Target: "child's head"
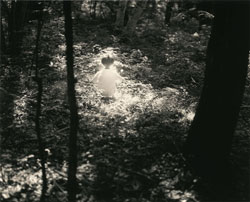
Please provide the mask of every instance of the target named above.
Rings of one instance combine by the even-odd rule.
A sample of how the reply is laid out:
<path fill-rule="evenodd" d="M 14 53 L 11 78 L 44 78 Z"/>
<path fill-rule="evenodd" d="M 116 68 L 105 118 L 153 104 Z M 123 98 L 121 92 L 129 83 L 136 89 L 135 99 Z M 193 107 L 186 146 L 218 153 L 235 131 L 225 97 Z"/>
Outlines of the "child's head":
<path fill-rule="evenodd" d="M 108 68 L 114 63 L 114 59 L 109 56 L 107 57 L 105 57 L 101 59 L 102 64 L 106 67 L 104 68 Z"/>

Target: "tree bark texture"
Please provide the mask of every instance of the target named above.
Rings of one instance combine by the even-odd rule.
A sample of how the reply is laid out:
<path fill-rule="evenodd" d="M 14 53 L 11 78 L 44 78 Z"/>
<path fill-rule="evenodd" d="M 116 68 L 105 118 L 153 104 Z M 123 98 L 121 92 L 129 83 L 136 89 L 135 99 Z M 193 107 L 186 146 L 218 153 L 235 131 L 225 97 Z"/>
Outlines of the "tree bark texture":
<path fill-rule="evenodd" d="M 194 119 L 191 125 L 186 144 L 186 153 L 193 155 L 193 165 L 197 171 L 203 174 L 212 176 L 223 172 L 231 149 L 232 140 L 236 125 L 244 91 L 246 76 L 247 76 L 249 47 L 249 26 L 250 22 L 249 9 L 249 2 L 236 2 L 218 3 L 215 6 L 215 18 L 207 50 L 207 56 L 204 85 Z"/>
<path fill-rule="evenodd" d="M 78 112 L 76 99 L 75 92 L 75 84 L 74 71 L 73 66 L 74 68 L 73 55 L 73 32 L 72 27 L 71 6 L 71 2 L 69 1 L 63 1 L 63 6 L 65 18 L 65 28 L 66 48 L 66 52 L 67 74 L 67 86 L 68 100 L 70 112 L 70 123 L 69 146 L 69 156 L 68 179 L 68 183 L 67 187 L 68 191 L 68 200 L 71 202 L 75 202 L 76 200 L 77 181 L 76 177 L 77 165 L 77 143 L 78 121 Z"/>
<path fill-rule="evenodd" d="M 122 0 L 124 1 L 119 1 L 119 6 L 117 10 L 116 16 L 116 20 L 115 25 L 117 28 L 122 28 L 124 26 L 124 22 L 125 14 L 128 2 L 128 0 Z"/>

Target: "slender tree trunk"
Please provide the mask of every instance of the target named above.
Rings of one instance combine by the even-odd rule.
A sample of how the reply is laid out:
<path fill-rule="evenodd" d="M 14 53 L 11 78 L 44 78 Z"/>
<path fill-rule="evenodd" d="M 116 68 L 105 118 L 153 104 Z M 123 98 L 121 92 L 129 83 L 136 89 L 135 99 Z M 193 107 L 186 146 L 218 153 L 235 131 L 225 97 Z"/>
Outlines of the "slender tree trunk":
<path fill-rule="evenodd" d="M 143 1 L 138 1 L 134 12 L 129 18 L 129 19 L 125 28 L 125 33 L 129 35 L 132 35 L 134 32 L 136 28 L 137 23 L 139 20 L 146 6 L 147 2 L 147 0 Z"/>
<path fill-rule="evenodd" d="M 128 0 L 122 0 L 124 1 L 119 1 L 119 6 L 117 10 L 116 16 L 116 20 L 115 24 L 116 28 L 122 28 L 124 26 L 124 22 L 125 14 L 127 6 Z"/>
<path fill-rule="evenodd" d="M 196 171 L 203 175 L 218 178 L 222 176 L 226 172 L 227 164 L 226 164 L 231 148 L 232 140 L 236 125 L 244 91 L 246 77 L 247 75 L 249 47 L 249 26 L 250 22 L 249 9 L 249 3 L 242 3 L 236 2 L 217 3 L 215 9 L 215 17 L 210 39 L 208 44 L 205 77 L 205 81 L 196 113 L 189 132 L 186 144 L 186 153 L 193 156 L 193 161 L 191 161 Z"/>
<path fill-rule="evenodd" d="M 42 79 L 38 77 L 38 78 L 35 79 L 37 83 L 38 86 L 37 87 L 38 92 L 37 97 L 37 106 L 35 123 L 36 127 L 36 131 L 38 140 L 38 144 L 40 157 L 42 168 L 42 181 L 43 179 L 42 191 L 40 199 L 40 202 L 45 202 L 46 193 L 47 189 L 47 183 L 46 170 L 45 163 L 46 165 L 44 146 L 43 141 L 41 135 L 40 123 L 41 109 L 41 105 L 43 88 Z"/>
<path fill-rule="evenodd" d="M 38 145 L 40 158 L 41 162 L 42 170 L 42 181 L 43 179 L 42 191 L 40 199 L 40 202 L 45 202 L 46 193 L 47 189 L 47 183 L 46 170 L 45 163 L 46 165 L 45 154 L 45 150 L 43 141 L 41 135 L 40 123 L 41 111 L 41 107 L 43 88 L 42 79 L 39 75 L 38 59 L 39 51 L 39 43 L 41 32 L 42 26 L 42 22 L 40 18 L 38 21 L 37 33 L 35 51 L 35 72 L 36 72 L 34 80 L 36 81 L 37 85 L 37 104 L 36 108 L 35 127 L 36 131 L 38 140 Z"/>
<path fill-rule="evenodd" d="M 166 5 L 165 12 L 165 24 L 168 25 L 169 25 L 172 13 L 172 9 L 174 2 L 173 2 L 169 0 Z"/>
<path fill-rule="evenodd" d="M 69 157 L 68 180 L 68 200 L 71 202 L 75 202 L 76 200 L 77 181 L 76 177 L 77 165 L 77 143 L 78 121 L 78 112 L 76 99 L 75 92 L 75 83 L 74 72 L 73 65 L 74 67 L 73 58 L 73 33 L 72 29 L 71 6 L 71 2 L 69 1 L 63 1 L 63 5 L 65 17 L 65 27 L 66 47 L 66 51 L 67 73 L 67 86 L 68 100 L 70 111 L 70 125 L 69 148 Z"/>

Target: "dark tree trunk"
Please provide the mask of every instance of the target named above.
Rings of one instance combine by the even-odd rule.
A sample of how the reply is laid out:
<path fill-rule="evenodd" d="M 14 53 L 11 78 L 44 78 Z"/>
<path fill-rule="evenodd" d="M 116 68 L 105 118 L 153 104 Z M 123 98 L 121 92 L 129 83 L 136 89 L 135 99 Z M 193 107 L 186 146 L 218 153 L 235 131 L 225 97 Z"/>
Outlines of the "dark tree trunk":
<path fill-rule="evenodd" d="M 47 184 L 46 169 L 45 164 L 46 162 L 45 157 L 44 153 L 45 154 L 43 141 L 41 135 L 40 123 L 41 109 L 41 105 L 43 88 L 42 79 L 38 77 L 36 78 L 35 78 L 37 85 L 38 94 L 37 95 L 37 108 L 36 112 L 35 125 L 38 141 L 38 145 L 40 158 L 41 162 L 42 170 L 42 181 L 43 179 L 42 191 L 40 199 L 40 202 L 45 202 L 46 193 L 47 189 Z"/>
<path fill-rule="evenodd" d="M 77 179 L 76 180 L 77 162 L 77 143 L 78 121 L 78 114 L 76 98 L 75 93 L 75 82 L 73 65 L 73 33 L 72 29 L 71 6 L 71 2 L 69 1 L 63 1 L 63 6 L 65 17 L 65 26 L 66 48 L 66 52 L 67 74 L 67 86 L 68 100 L 70 112 L 70 125 L 69 148 L 69 157 L 68 180 L 68 201 L 72 202 L 76 201 Z"/>
<path fill-rule="evenodd" d="M 45 202 L 46 193 L 47 189 L 47 181 L 45 163 L 46 165 L 45 154 L 45 150 L 43 140 L 41 134 L 40 122 L 41 112 L 41 107 L 43 88 L 42 79 L 39 75 L 38 57 L 39 55 L 39 42 L 41 33 L 42 25 L 42 21 L 40 20 L 38 20 L 37 34 L 36 41 L 35 52 L 34 50 L 35 58 L 35 72 L 36 72 L 34 80 L 36 81 L 37 85 L 37 100 L 36 111 L 35 124 L 35 128 L 37 136 L 38 142 L 38 146 L 41 163 L 42 171 L 42 181 L 43 179 L 42 191 L 40 199 L 40 202 Z"/>
<path fill-rule="evenodd" d="M 215 6 L 215 17 L 210 39 L 208 44 L 205 77 L 205 81 L 196 113 L 189 132 L 186 144 L 186 153 L 191 154 L 193 161 L 191 161 L 196 171 L 202 175 L 215 178 L 222 177 L 226 172 L 227 162 L 231 148 L 232 140 L 236 125 L 244 91 L 246 77 L 247 75 L 249 47 L 249 18 L 249 3 L 236 2 L 218 3 Z"/>
<path fill-rule="evenodd" d="M 166 5 L 165 14 L 165 24 L 168 25 L 169 25 L 172 13 L 173 2 L 172 1 L 168 1 Z"/>

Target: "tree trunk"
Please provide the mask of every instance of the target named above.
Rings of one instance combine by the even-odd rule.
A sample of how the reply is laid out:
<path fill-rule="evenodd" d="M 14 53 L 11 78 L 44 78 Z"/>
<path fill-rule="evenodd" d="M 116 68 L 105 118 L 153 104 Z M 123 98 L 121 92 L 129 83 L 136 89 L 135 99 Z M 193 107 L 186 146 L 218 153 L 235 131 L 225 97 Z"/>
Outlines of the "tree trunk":
<path fill-rule="evenodd" d="M 189 132 L 186 144 L 186 153 L 192 156 L 192 164 L 197 172 L 205 176 L 217 178 L 222 176 L 226 171 L 226 163 L 228 159 L 231 148 L 232 140 L 236 125 L 244 91 L 246 77 L 247 75 L 249 47 L 249 18 L 249 3 L 236 2 L 218 3 L 215 6 L 215 17 L 209 42 L 207 52 L 207 56 L 205 76 L 205 80 L 199 103 L 197 108 L 196 113 Z"/>
<path fill-rule="evenodd" d="M 137 23 L 140 18 L 142 14 L 144 9 L 145 9 L 147 2 L 146 0 L 144 1 L 138 1 L 134 12 L 129 18 L 129 19 L 125 28 L 125 33 L 129 35 L 132 35 L 134 33 Z"/>
<path fill-rule="evenodd" d="M 166 5 L 165 14 L 165 24 L 168 25 L 169 25 L 171 17 L 172 12 L 173 2 L 172 1 L 168 1 Z"/>
<path fill-rule="evenodd" d="M 128 0 L 122 0 L 124 1 L 119 1 L 119 6 L 117 11 L 116 18 L 115 27 L 119 29 L 120 27 L 121 29 L 124 25 L 124 22 L 125 14 L 127 6 Z"/>
<path fill-rule="evenodd" d="M 41 33 L 42 25 L 42 19 L 40 19 L 39 21 L 38 19 L 37 31 L 36 42 L 34 54 L 35 54 L 35 76 L 34 80 L 36 81 L 37 85 L 37 100 L 36 111 L 35 124 L 35 128 L 37 136 L 38 142 L 38 148 L 41 162 L 42 172 L 42 178 L 43 182 L 41 195 L 40 200 L 40 202 L 45 202 L 46 193 L 47 189 L 47 183 L 46 170 L 45 163 L 46 165 L 45 154 L 45 150 L 43 140 L 41 134 L 40 122 L 41 112 L 41 104 L 42 100 L 43 86 L 42 79 L 39 74 L 38 58 L 39 56 L 39 42 Z"/>
<path fill-rule="evenodd" d="M 68 100 L 70 112 L 70 123 L 69 146 L 69 157 L 68 178 L 68 182 L 67 186 L 68 192 L 68 200 L 71 202 L 75 202 L 76 200 L 77 181 L 76 177 L 77 165 L 77 143 L 78 121 L 78 112 L 76 99 L 75 92 L 75 83 L 74 72 L 73 65 L 74 67 L 73 52 L 73 32 L 72 27 L 71 6 L 71 2 L 69 1 L 63 1 L 63 6 L 65 18 L 65 28 L 66 48 L 66 52 L 67 74 L 67 86 Z"/>
<path fill-rule="evenodd" d="M 45 202 L 46 193 L 47 189 L 47 184 L 46 169 L 45 164 L 46 162 L 44 153 L 45 153 L 43 140 L 42 139 L 40 125 L 41 107 L 42 97 L 43 87 L 42 80 L 40 77 L 36 77 L 35 79 L 37 84 L 37 91 L 38 89 L 37 98 L 36 114 L 35 123 L 35 127 L 37 135 L 38 141 L 39 154 L 40 156 L 42 171 L 42 178 L 43 182 L 41 195 L 40 200 L 40 202 Z"/>

